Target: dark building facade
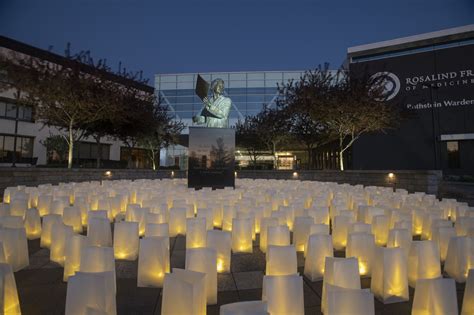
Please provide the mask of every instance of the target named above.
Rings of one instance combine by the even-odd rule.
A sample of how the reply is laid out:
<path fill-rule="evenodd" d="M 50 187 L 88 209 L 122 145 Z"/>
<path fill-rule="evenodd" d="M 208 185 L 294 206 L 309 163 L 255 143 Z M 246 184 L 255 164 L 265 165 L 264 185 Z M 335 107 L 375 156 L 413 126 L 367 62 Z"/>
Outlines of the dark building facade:
<path fill-rule="evenodd" d="M 352 169 L 441 169 L 446 174 L 474 175 L 474 25 L 461 27 L 389 41 L 349 48 L 348 53 L 349 68 L 351 75 L 384 76 L 386 100 L 391 106 L 397 106 L 409 114 L 409 118 L 402 121 L 399 127 L 384 134 L 365 135 L 355 143 L 352 149 Z"/>

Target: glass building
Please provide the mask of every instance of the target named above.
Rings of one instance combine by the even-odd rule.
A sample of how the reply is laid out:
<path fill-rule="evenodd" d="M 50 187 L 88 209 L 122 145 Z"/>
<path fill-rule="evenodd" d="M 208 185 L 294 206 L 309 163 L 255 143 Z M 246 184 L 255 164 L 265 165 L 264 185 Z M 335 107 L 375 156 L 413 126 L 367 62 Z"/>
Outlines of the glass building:
<path fill-rule="evenodd" d="M 258 72 L 231 72 L 199 73 L 203 78 L 210 83 L 214 79 L 219 78 L 223 79 L 225 84 L 225 90 L 224 95 L 230 97 L 232 101 L 232 106 L 229 117 L 230 126 L 234 125 L 239 119 L 243 119 L 247 116 L 252 116 L 258 114 L 262 109 L 264 105 L 273 106 L 278 96 L 277 89 L 277 84 L 285 83 L 292 79 L 298 80 L 305 71 L 260 71 Z M 183 121 L 187 126 L 192 125 L 192 117 L 200 112 L 202 107 L 202 103 L 198 96 L 195 95 L 195 88 L 197 77 L 197 73 L 190 73 L 186 74 L 157 74 L 155 77 L 155 91 L 161 99 L 163 103 L 167 105 L 172 116 Z M 186 129 L 184 133 L 188 132 Z"/>

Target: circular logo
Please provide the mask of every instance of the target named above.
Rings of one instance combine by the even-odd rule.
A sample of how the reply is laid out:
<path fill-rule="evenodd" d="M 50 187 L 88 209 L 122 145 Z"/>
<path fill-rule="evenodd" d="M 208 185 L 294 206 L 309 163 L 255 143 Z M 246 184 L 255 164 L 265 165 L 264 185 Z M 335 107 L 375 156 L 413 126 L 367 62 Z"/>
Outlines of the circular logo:
<path fill-rule="evenodd" d="M 400 89 L 401 84 L 399 78 L 394 74 L 390 72 L 379 72 L 372 75 L 370 79 L 375 84 L 381 88 L 381 97 L 376 98 L 377 101 L 387 101 L 393 99 L 398 93 Z"/>

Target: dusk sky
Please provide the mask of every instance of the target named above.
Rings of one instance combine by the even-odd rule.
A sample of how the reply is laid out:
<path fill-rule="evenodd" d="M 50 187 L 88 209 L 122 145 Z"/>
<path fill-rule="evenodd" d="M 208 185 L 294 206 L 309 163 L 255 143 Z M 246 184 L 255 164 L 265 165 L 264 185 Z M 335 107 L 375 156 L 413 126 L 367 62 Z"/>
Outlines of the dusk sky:
<path fill-rule="evenodd" d="M 142 70 L 153 86 L 153 74 L 164 73 L 270 70 L 303 70 L 313 68 L 322 63 L 329 62 L 332 68 L 338 68 L 343 61 L 348 47 L 373 42 L 386 40 L 470 24 L 474 24 L 474 0 L 424 0 L 368 1 L 270 0 L 62 0 L 0 0 L 0 34 L 43 49 L 53 46 L 53 52 L 63 55 L 67 42 L 71 42 L 73 51 L 90 50 L 94 59 L 106 58 L 112 68 L 117 69 L 119 60 L 130 70 Z"/>

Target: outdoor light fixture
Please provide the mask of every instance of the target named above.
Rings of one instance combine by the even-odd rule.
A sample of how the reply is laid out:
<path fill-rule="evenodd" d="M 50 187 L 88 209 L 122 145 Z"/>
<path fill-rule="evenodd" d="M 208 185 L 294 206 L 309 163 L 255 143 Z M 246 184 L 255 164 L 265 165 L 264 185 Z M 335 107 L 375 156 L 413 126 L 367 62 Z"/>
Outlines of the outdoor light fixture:
<path fill-rule="evenodd" d="M 234 176 L 237 177 L 237 172 L 234 172 Z"/>
<path fill-rule="evenodd" d="M 395 178 L 395 174 L 391 172 L 391 173 L 388 174 L 388 178 L 391 180 Z"/>
<path fill-rule="evenodd" d="M 107 171 L 103 174 L 106 174 L 104 175 L 108 177 L 112 176 L 112 172 L 111 171 Z"/>
<path fill-rule="evenodd" d="M 174 177 L 174 171 L 171 171 L 171 177 Z"/>
<path fill-rule="evenodd" d="M 293 176 L 294 178 L 298 177 L 298 173 L 297 172 L 293 172 Z"/>

